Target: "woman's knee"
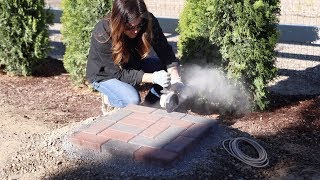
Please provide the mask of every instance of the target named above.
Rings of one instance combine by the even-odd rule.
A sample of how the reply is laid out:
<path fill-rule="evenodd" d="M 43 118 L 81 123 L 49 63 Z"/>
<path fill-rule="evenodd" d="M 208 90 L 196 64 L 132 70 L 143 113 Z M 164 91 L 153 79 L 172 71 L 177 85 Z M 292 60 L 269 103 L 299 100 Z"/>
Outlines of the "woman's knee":
<path fill-rule="evenodd" d="M 117 107 L 124 107 L 130 104 L 140 104 L 141 101 L 140 98 L 139 92 L 132 86 L 126 83 L 120 81 L 116 79 L 113 79 L 99 83 L 98 84 L 99 86 L 96 85 L 98 91 L 99 91 L 107 96 L 111 105 Z"/>
<path fill-rule="evenodd" d="M 133 96 L 129 98 L 128 99 L 128 100 L 126 104 L 129 105 L 130 104 L 139 105 L 141 101 L 139 96 Z"/>
<path fill-rule="evenodd" d="M 136 97 L 130 96 L 132 97 L 118 97 L 114 98 L 116 97 L 109 98 L 109 102 L 111 106 L 116 107 L 123 108 L 131 104 L 137 105 L 140 104 L 141 100 L 140 102 L 140 97 Z"/>

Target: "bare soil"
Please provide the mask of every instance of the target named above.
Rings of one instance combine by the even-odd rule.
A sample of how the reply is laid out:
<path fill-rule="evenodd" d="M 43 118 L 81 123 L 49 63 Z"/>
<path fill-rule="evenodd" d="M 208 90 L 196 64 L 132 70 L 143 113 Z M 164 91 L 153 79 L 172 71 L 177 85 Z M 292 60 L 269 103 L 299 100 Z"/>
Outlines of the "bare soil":
<path fill-rule="evenodd" d="M 66 158 L 62 149 L 61 138 L 73 128 L 82 123 L 93 121 L 95 117 L 101 115 L 101 98 L 99 94 L 86 87 L 74 87 L 71 83 L 69 76 L 63 68 L 61 61 L 49 58 L 42 67 L 43 71 L 38 73 L 33 77 L 18 77 L 8 75 L 2 72 L 0 76 L 0 135 L 0 169 L 0 179 L 58 179 L 68 177 L 68 179 L 105 179 L 106 171 L 102 172 L 88 168 L 84 171 L 80 170 L 74 170 L 89 162 L 73 160 Z M 254 168 L 244 164 L 226 153 L 221 147 L 212 149 L 212 160 L 217 161 L 219 165 L 213 169 L 200 166 L 194 171 L 187 175 L 177 174 L 176 178 L 206 178 L 220 177 L 223 179 L 320 179 L 320 143 L 320 96 L 289 96 L 274 94 L 270 95 L 271 103 L 270 109 L 264 112 L 254 112 L 239 116 L 219 114 L 219 122 L 233 133 L 233 137 L 250 136 L 258 141 L 266 150 L 270 159 L 270 165 L 265 168 Z M 185 108 L 187 113 L 202 116 L 217 118 L 217 111 L 203 114 Z M 107 173 L 107 177 L 114 178 L 125 177 L 125 175 L 120 175 L 112 171 Z M 140 94 L 144 96 L 147 88 L 141 88 Z"/>

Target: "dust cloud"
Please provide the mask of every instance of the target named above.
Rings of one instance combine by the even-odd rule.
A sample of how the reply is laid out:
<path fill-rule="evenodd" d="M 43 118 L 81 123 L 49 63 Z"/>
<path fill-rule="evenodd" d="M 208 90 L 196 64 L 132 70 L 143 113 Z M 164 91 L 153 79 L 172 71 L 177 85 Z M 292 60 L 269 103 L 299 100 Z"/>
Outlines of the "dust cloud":
<path fill-rule="evenodd" d="M 229 79 L 225 73 L 221 70 L 214 68 L 207 67 L 203 67 L 196 65 L 187 66 L 189 67 L 184 67 L 183 74 L 183 80 L 186 86 L 185 90 L 181 93 L 182 101 L 189 99 L 196 96 L 198 100 L 201 99 L 206 102 L 210 106 L 214 106 L 224 112 L 227 111 L 232 111 L 238 113 L 245 113 L 251 110 L 250 96 L 246 91 L 242 83 L 234 81 Z"/>

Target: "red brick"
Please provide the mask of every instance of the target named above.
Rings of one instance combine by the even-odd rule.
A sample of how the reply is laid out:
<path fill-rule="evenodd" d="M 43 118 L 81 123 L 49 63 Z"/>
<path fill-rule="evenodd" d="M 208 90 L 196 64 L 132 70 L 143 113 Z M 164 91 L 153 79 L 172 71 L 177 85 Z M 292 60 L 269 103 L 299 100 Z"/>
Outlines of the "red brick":
<path fill-rule="evenodd" d="M 181 119 L 184 119 L 182 120 L 190 121 L 190 122 L 203 124 L 211 126 L 216 124 L 217 122 L 217 120 L 215 119 L 209 119 L 204 117 L 191 115 L 187 115 Z"/>
<path fill-rule="evenodd" d="M 107 129 L 98 134 L 98 136 L 100 136 L 112 139 L 121 141 L 126 142 L 127 142 L 134 137 L 136 136 L 133 134 L 132 134 L 125 132 L 120 131 L 111 129 Z"/>
<path fill-rule="evenodd" d="M 194 123 L 186 121 L 180 119 L 175 121 L 174 121 L 173 125 L 174 123 L 174 125 L 186 128 L 186 129 L 193 125 Z"/>
<path fill-rule="evenodd" d="M 166 118 L 164 117 L 162 118 L 157 122 L 160 123 L 171 125 L 175 119 L 171 118 Z"/>
<path fill-rule="evenodd" d="M 193 125 L 194 123 L 187 121 L 179 119 L 165 117 L 160 120 L 159 121 L 166 123 L 170 123 L 170 125 L 175 125 L 177 126 L 186 128 L 186 129 Z"/>
<path fill-rule="evenodd" d="M 114 125 L 109 127 L 109 129 L 117 130 L 120 131 L 136 135 L 140 134 L 144 129 L 145 128 L 140 128 L 138 127 L 125 124 L 121 123 L 115 123 Z"/>
<path fill-rule="evenodd" d="M 147 147 L 141 147 L 141 148 L 137 150 L 134 154 L 134 160 L 146 162 L 154 162 L 159 163 L 164 165 L 173 162 L 178 156 L 178 154 L 173 152 L 165 151 L 167 150 L 153 148 Z"/>
<path fill-rule="evenodd" d="M 88 128 L 84 130 L 83 131 L 87 133 L 96 135 L 97 134 L 101 132 L 109 127 L 115 123 L 111 121 L 99 121 L 101 122 L 96 122 L 93 124 Z"/>
<path fill-rule="evenodd" d="M 191 138 L 180 136 L 174 140 L 166 145 L 164 148 L 166 150 L 173 152 L 180 153 L 180 154 L 191 146 L 195 140 L 194 138 Z"/>
<path fill-rule="evenodd" d="M 149 107 L 139 105 L 135 105 L 131 104 L 129 105 L 125 108 L 125 109 L 130 111 L 144 113 L 149 114 L 157 110 L 157 109 Z"/>
<path fill-rule="evenodd" d="M 121 123 L 134 126 L 144 129 L 148 127 L 154 123 L 154 122 L 143 120 L 139 119 L 135 119 L 128 117 L 125 118 L 120 121 Z"/>
<path fill-rule="evenodd" d="M 142 132 L 140 135 L 143 136 L 150 138 L 153 138 L 160 134 L 160 133 L 164 131 L 171 126 L 169 125 L 171 124 L 160 122 L 158 122 L 154 124 Z"/>
<path fill-rule="evenodd" d="M 161 116 L 150 114 L 148 114 L 136 112 L 137 113 L 133 113 L 128 116 L 129 118 L 136 119 L 140 119 L 148 121 L 156 122 L 157 121 L 161 118 L 162 118 Z"/>
<path fill-rule="evenodd" d="M 210 126 L 203 124 L 197 124 L 199 123 L 195 124 L 190 127 L 180 135 L 183 136 L 193 138 L 200 138 L 202 136 L 209 130 Z"/>
<path fill-rule="evenodd" d="M 186 116 L 186 114 L 185 113 L 175 112 L 168 113 L 166 110 L 162 109 L 157 109 L 156 111 L 152 112 L 152 114 L 157 115 L 164 117 L 179 119 L 180 119 Z"/>
<path fill-rule="evenodd" d="M 86 148 L 101 151 L 101 145 L 105 143 L 110 139 L 106 137 L 97 136 L 92 134 L 81 132 L 79 132 L 74 134 L 70 137 L 71 142 L 84 148 Z"/>

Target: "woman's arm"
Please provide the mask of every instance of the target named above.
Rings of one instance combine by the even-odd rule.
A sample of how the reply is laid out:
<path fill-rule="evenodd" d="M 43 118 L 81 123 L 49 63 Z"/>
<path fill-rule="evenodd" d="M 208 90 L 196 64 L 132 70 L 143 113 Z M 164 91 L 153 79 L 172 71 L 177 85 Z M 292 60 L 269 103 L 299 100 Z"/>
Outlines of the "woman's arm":
<path fill-rule="evenodd" d="M 144 73 L 143 77 L 142 78 L 142 82 L 147 83 L 152 83 L 153 81 L 152 73 Z"/>
<path fill-rule="evenodd" d="M 167 39 L 163 33 L 163 32 L 157 19 L 150 13 L 152 18 L 153 28 L 153 48 L 162 62 L 166 65 L 168 73 L 170 74 L 171 78 L 171 83 L 173 84 L 179 82 L 181 83 L 180 71 L 179 70 L 180 64 L 175 55 L 170 44 L 168 43 Z"/>
<path fill-rule="evenodd" d="M 171 46 L 168 42 L 167 39 L 163 33 L 162 29 L 156 17 L 151 13 L 150 14 L 150 15 L 152 19 L 152 23 L 153 39 L 152 46 L 157 55 L 164 64 L 168 68 L 175 66 L 178 64 L 180 64 L 175 55 Z"/>

